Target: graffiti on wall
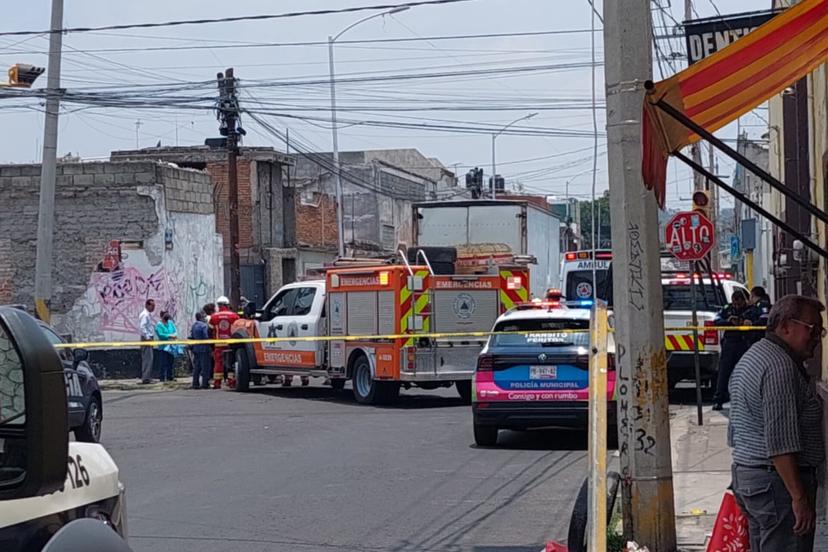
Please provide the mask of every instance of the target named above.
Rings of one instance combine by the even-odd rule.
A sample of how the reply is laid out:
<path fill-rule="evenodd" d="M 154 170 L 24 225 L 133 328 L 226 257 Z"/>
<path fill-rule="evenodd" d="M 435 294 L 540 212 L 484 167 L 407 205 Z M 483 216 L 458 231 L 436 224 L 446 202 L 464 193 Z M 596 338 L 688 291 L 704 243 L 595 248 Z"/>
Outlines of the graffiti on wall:
<path fill-rule="evenodd" d="M 97 272 L 93 274 L 91 284 L 100 303 L 100 314 L 99 329 L 106 331 L 133 333 L 138 334 L 138 319 L 147 299 L 154 299 L 159 310 L 166 310 L 176 317 L 176 295 L 164 268 L 146 274 L 132 266 L 113 272 Z"/>
<path fill-rule="evenodd" d="M 221 241 L 212 230 L 214 224 L 212 216 L 208 217 L 186 213 L 165 213 L 161 211 L 161 224 L 157 233 L 138 242 L 127 242 L 108 236 L 103 241 L 97 240 L 87 256 L 90 269 L 85 291 L 75 302 L 68 312 L 55 315 L 54 321 L 59 330 L 72 334 L 75 341 L 113 341 L 134 340 L 138 334 L 138 319 L 147 299 L 156 301 L 156 315 L 163 310 L 169 311 L 179 328 L 188 328 L 196 312 L 208 301 L 222 294 L 223 278 Z M 171 233 L 172 241 L 165 239 Z"/>

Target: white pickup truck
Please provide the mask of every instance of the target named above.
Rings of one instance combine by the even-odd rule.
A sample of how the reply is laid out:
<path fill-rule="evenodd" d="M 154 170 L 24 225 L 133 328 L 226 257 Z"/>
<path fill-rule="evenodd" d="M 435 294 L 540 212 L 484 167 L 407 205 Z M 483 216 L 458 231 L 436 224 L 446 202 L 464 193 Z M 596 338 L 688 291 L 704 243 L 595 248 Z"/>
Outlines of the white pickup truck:
<path fill-rule="evenodd" d="M 662 284 L 665 328 L 692 327 L 692 298 L 689 274 L 678 273 L 673 275 L 662 275 Z M 695 380 L 692 329 L 682 330 L 669 330 L 665 332 L 665 347 L 667 352 L 668 382 L 671 388 L 683 380 Z M 724 276 L 715 283 L 709 278 L 703 278 L 700 284 L 696 281 L 697 316 L 699 326 L 712 326 L 715 316 L 724 305 L 730 302 L 735 290 L 740 289 L 747 294 L 748 290 L 741 284 Z M 711 329 L 699 333 L 700 366 L 702 382 L 715 383 L 720 354 L 720 339 L 719 332 Z"/>

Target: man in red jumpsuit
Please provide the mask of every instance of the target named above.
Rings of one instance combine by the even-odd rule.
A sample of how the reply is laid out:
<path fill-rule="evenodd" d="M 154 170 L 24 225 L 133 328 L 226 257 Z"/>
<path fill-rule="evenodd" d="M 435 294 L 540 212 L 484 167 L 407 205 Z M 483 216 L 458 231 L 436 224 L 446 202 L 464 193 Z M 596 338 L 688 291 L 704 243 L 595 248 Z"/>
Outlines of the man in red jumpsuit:
<path fill-rule="evenodd" d="M 239 319 L 238 314 L 231 308 L 229 299 L 224 296 L 220 296 L 216 301 L 218 309 L 215 313 L 211 315 L 209 324 L 214 330 L 216 339 L 228 339 L 232 337 L 231 331 L 233 323 Z M 231 373 L 229 379 L 226 373 L 226 368 L 223 363 L 222 352 L 226 350 L 228 346 L 216 345 L 213 352 L 214 356 L 214 389 L 221 389 L 223 379 L 228 379 L 228 385 L 231 389 L 235 387 L 235 374 Z"/>

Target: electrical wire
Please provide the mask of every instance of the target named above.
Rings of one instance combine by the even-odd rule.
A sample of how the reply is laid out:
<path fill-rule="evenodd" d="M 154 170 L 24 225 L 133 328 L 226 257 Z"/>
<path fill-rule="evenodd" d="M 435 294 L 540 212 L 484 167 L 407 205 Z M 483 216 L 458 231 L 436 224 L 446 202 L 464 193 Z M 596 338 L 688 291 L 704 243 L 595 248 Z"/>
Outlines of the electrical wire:
<path fill-rule="evenodd" d="M 557 35 L 583 34 L 592 32 L 588 29 L 566 29 L 562 30 L 515 32 L 471 34 L 404 37 L 364 39 L 345 39 L 337 40 L 337 48 L 342 47 L 388 43 L 397 43 L 427 41 L 468 40 L 496 38 L 550 36 Z M 228 44 L 221 43 L 205 45 L 192 45 L 137 47 L 102 48 L 83 50 L 79 51 L 89 53 L 118 53 L 164 51 L 221 49 L 290 47 L 327 46 L 327 41 L 299 41 L 297 42 L 236 42 Z M 17 54 L 47 54 L 47 51 L 32 51 L 18 50 Z M 152 40 L 164 39 L 175 40 L 197 40 L 184 38 L 168 37 L 151 37 Z M 496 50 L 495 52 L 513 52 L 516 50 Z M 376 45 L 370 48 L 376 50 Z M 530 50 L 533 52 L 542 50 Z"/>
<path fill-rule="evenodd" d="M 194 19 L 188 20 L 177 20 L 161 22 L 111 25 L 94 27 L 72 27 L 55 30 L 43 30 L 33 31 L 29 30 L 0 32 L 0 36 L 23 36 L 37 34 L 51 35 L 54 31 L 62 34 L 84 32 L 93 32 L 111 30 L 120 30 L 138 28 L 152 28 L 207 24 L 249 21 L 259 21 L 307 16 L 352 13 L 367 11 L 389 10 L 422 6 L 454 4 L 473 1 L 475 0 L 417 0 L 398 4 L 386 4 L 362 6 L 355 6 L 333 9 L 289 12 L 277 14 L 261 14 L 257 15 Z"/>

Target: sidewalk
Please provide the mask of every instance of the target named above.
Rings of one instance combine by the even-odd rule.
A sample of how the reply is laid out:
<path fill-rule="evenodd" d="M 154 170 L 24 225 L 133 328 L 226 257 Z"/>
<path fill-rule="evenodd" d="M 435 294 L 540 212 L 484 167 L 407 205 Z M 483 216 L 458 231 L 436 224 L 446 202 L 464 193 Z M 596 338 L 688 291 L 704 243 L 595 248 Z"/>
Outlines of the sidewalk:
<path fill-rule="evenodd" d="M 177 378 L 171 382 L 162 382 L 155 380 L 149 384 L 143 384 L 137 379 L 99 379 L 98 382 L 101 391 L 158 391 L 184 389 L 190 388 L 192 384 L 192 379 L 188 377 Z"/>
<path fill-rule="evenodd" d="M 705 550 L 708 536 L 712 530 L 723 495 L 731 480 L 730 470 L 731 454 L 727 442 L 727 430 L 728 420 L 722 412 L 713 412 L 709 406 L 704 408 L 704 426 L 698 427 L 695 406 L 682 406 L 671 410 L 671 437 L 678 550 Z M 822 519 L 817 530 L 815 552 L 828 552 L 828 524 Z"/>
<path fill-rule="evenodd" d="M 671 412 L 671 439 L 677 539 L 680 550 L 696 550 L 705 548 L 707 538 L 712 529 L 724 493 L 731 481 L 731 456 L 727 441 L 727 431 L 728 419 L 720 412 L 712 412 L 709 406 L 703 409 L 704 426 L 697 426 L 696 406 L 681 406 Z"/>

